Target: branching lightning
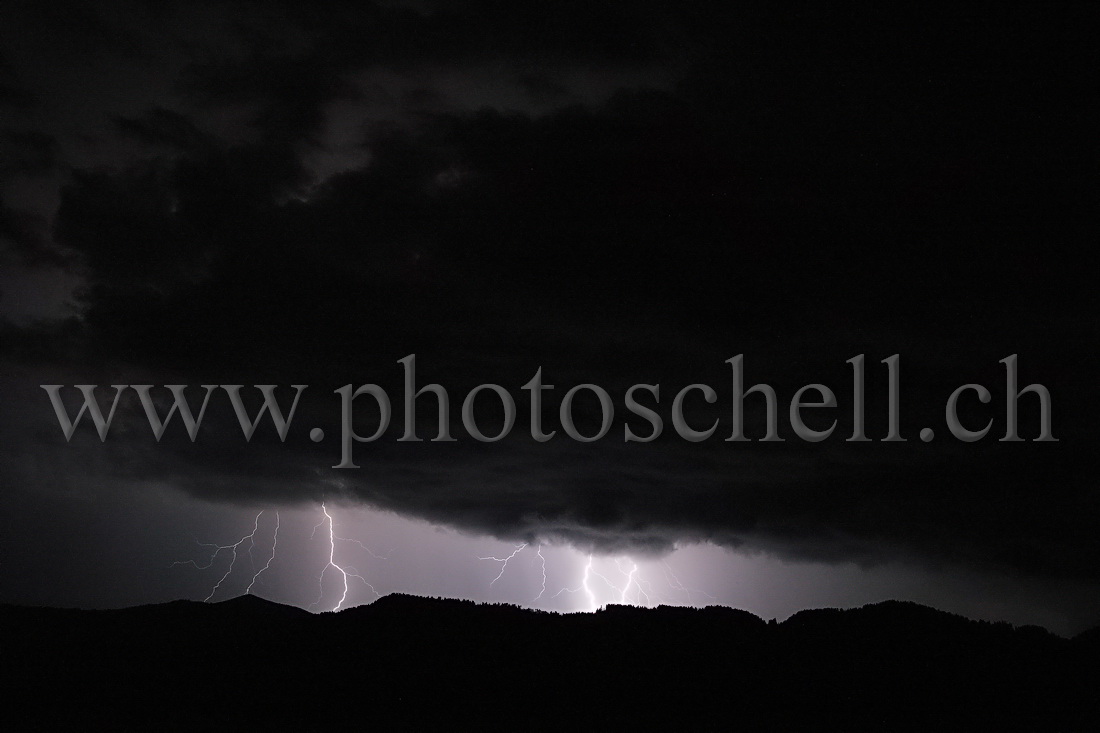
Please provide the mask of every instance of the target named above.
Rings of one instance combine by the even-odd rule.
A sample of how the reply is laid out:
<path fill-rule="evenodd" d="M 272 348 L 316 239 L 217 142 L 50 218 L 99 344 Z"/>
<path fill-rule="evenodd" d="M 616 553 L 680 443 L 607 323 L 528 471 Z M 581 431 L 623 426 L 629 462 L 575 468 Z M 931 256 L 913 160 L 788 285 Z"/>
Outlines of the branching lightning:
<path fill-rule="evenodd" d="M 564 587 L 554 594 L 551 598 L 555 598 L 559 596 L 563 593 L 576 593 L 583 590 L 588 600 L 588 610 L 593 611 L 598 610 L 598 605 L 595 596 L 588 583 L 590 575 L 594 574 L 593 565 L 593 558 L 591 554 L 588 557 L 581 583 L 577 588 L 572 588 Z"/>
<path fill-rule="evenodd" d="M 665 573 L 666 582 L 675 590 L 682 591 L 686 594 L 687 602 L 691 604 L 691 593 L 698 593 L 706 597 L 711 600 L 717 600 L 716 597 L 704 591 L 687 587 L 680 581 L 666 561 L 662 561 L 662 565 Z"/>
<path fill-rule="evenodd" d="M 644 597 L 644 602 L 647 606 L 651 604 L 651 599 L 649 593 L 644 590 L 639 580 L 635 577 L 638 570 L 638 566 L 633 560 L 625 560 L 631 563 L 631 567 L 629 571 L 623 569 L 623 560 L 617 559 L 616 565 L 620 572 L 626 576 L 627 581 L 622 589 L 620 597 L 620 603 L 625 604 L 629 602 L 627 595 L 631 585 L 635 585 L 637 589 L 636 597 L 640 602 L 642 597 Z"/>
<path fill-rule="evenodd" d="M 582 586 L 585 592 L 589 602 L 589 608 L 595 611 L 598 607 L 595 596 L 588 584 L 589 575 L 593 570 L 593 559 L 591 554 L 589 554 L 582 581 Z"/>
<path fill-rule="evenodd" d="M 310 605 L 310 611 L 321 603 L 324 596 L 324 576 L 330 567 L 340 574 L 343 587 L 341 597 L 331 611 L 339 611 L 346 601 L 349 590 L 348 578 L 357 578 L 366 585 L 376 597 L 379 595 L 374 587 L 354 568 L 350 566 L 346 568 L 336 563 L 335 558 L 336 540 L 345 538 L 339 538 L 335 535 L 333 518 L 328 511 L 326 505 L 322 502 L 321 507 L 324 517 L 314 528 L 311 538 L 316 534 L 316 530 L 327 522 L 328 526 L 329 548 L 329 557 L 328 562 L 322 570 L 318 578 L 319 594 L 316 602 Z M 359 543 L 365 549 L 373 554 L 366 546 Z"/>
<path fill-rule="evenodd" d="M 600 579 L 613 590 L 622 593 L 622 589 L 621 589 L 613 583 L 605 576 L 597 571 L 591 566 L 592 562 L 591 555 L 589 558 L 589 565 L 588 572 Z"/>
<path fill-rule="evenodd" d="M 274 559 L 276 552 L 278 538 L 278 534 L 280 526 L 280 515 L 276 511 L 276 523 L 273 535 L 271 553 L 265 565 L 258 571 L 254 574 L 252 579 L 245 592 L 247 594 L 251 593 L 252 589 L 260 575 L 268 569 Z"/>
<path fill-rule="evenodd" d="M 232 553 L 231 561 L 227 570 L 214 586 L 204 601 L 208 602 L 212 599 L 222 584 L 231 575 L 237 560 L 237 549 L 246 541 L 251 541 L 254 545 L 260 519 L 265 512 L 261 511 L 256 515 L 252 531 L 231 545 L 220 545 L 205 543 L 198 543 L 202 546 L 215 548 L 207 564 L 200 566 L 193 560 L 175 562 L 171 565 L 178 565 L 189 564 L 201 570 L 210 568 L 223 551 L 228 550 Z M 255 575 L 252 580 L 255 581 Z"/>
<path fill-rule="evenodd" d="M 658 602 L 663 602 L 667 600 L 663 595 L 658 593 L 653 587 L 652 583 L 644 578 L 635 578 L 635 582 L 639 585 L 640 588 L 644 587 L 646 589 L 643 592 L 647 599 L 649 605 L 652 605 L 652 599 L 657 599 Z"/>
<path fill-rule="evenodd" d="M 310 539 L 314 538 L 318 529 L 328 523 L 328 561 L 322 569 L 318 579 L 319 593 L 317 601 L 309 606 L 310 611 L 320 604 L 324 596 L 324 579 L 330 568 L 339 574 L 342 582 L 341 596 L 332 610 L 340 610 L 347 601 L 350 590 L 349 578 L 361 581 L 376 597 L 381 597 L 376 589 L 354 566 L 338 564 L 336 560 L 336 542 L 341 541 L 357 544 L 374 558 L 386 559 L 358 540 L 335 535 L 334 520 L 323 502 L 321 508 L 323 517 L 314 527 Z M 250 557 L 255 546 L 261 520 L 265 512 L 261 511 L 255 516 L 251 532 L 231 544 L 221 545 L 196 541 L 198 545 L 212 550 L 209 560 L 203 565 L 194 560 L 176 561 L 171 565 L 190 565 L 202 571 L 211 568 L 223 552 L 228 552 L 231 556 L 228 567 L 203 600 L 211 601 L 235 570 L 240 548 L 246 541 L 250 543 L 249 548 Z M 276 512 L 270 553 L 264 565 L 257 570 L 253 562 L 253 572 L 244 594 L 251 594 L 261 575 L 268 571 L 276 557 L 281 521 L 280 512 Z"/>
<path fill-rule="evenodd" d="M 641 575 L 642 569 L 637 563 L 628 557 L 614 559 L 617 570 L 625 577 L 625 584 L 619 585 L 595 567 L 593 556 L 589 554 L 580 583 L 575 587 L 563 587 L 548 598 L 553 599 L 563 594 L 570 594 L 584 592 L 587 598 L 589 610 L 596 610 L 601 607 L 591 583 L 592 578 L 596 578 L 618 595 L 617 603 L 628 605 L 641 605 L 650 607 L 657 603 L 671 603 L 670 599 L 655 590 L 652 583 Z M 666 562 L 662 562 L 664 577 L 670 588 L 687 595 L 687 605 L 692 603 L 691 594 L 699 594 L 711 600 L 718 599 L 705 591 L 684 586 Z M 545 559 L 543 559 L 543 573 L 545 579 Z M 536 600 L 544 594 L 540 593 Z"/>
<path fill-rule="evenodd" d="M 392 549 L 384 556 L 377 553 L 361 541 L 356 539 L 335 536 L 335 540 L 356 544 L 374 558 L 381 560 L 388 560 L 394 549 Z"/>
<path fill-rule="evenodd" d="M 546 570 L 546 562 L 545 558 L 542 554 L 542 546 L 540 542 L 538 546 L 537 554 L 541 562 L 541 586 L 539 594 L 532 601 L 537 601 L 545 594 L 547 581 Z"/>
<path fill-rule="evenodd" d="M 210 593 L 203 601 L 210 601 L 213 597 L 221 585 L 231 574 L 237 559 L 237 548 L 247 539 L 251 542 L 250 549 L 254 544 L 255 535 L 258 530 L 259 520 L 263 513 L 262 510 L 255 518 L 253 530 L 250 534 L 231 546 L 232 552 L 232 558 L 229 567 L 223 576 L 214 586 Z M 226 548 L 219 548 L 218 553 L 222 549 Z"/>
<path fill-rule="evenodd" d="M 588 553 L 579 584 L 575 587 L 564 587 L 548 596 L 547 556 L 543 554 L 543 544 L 535 545 L 540 569 L 540 590 L 530 603 L 555 599 L 560 595 L 584 592 L 587 603 L 586 610 L 597 611 L 602 604 L 592 584 L 592 579 L 597 578 L 617 596 L 616 604 L 652 606 L 656 603 L 677 603 L 654 589 L 653 584 L 644 577 L 638 563 L 626 556 L 614 559 L 615 567 L 625 580 L 624 584 L 618 585 L 596 567 L 594 555 Z M 335 529 L 335 519 L 323 501 L 320 505 L 322 516 L 314 526 L 309 539 L 315 539 L 318 531 L 327 525 L 328 558 L 317 577 L 318 594 L 316 600 L 307 607 L 312 611 L 325 600 L 325 576 L 334 571 L 339 577 L 339 597 L 330 610 L 339 612 L 348 602 L 352 579 L 359 580 L 376 598 L 381 596 L 372 583 L 354 566 L 337 562 L 337 542 L 356 544 L 372 558 L 386 560 L 389 554 L 381 555 L 359 540 L 338 535 Z M 223 552 L 231 555 L 228 566 L 203 601 L 212 601 L 236 569 L 240 548 L 247 540 L 251 558 L 265 511 L 260 511 L 254 518 L 252 530 L 233 543 L 224 545 L 196 542 L 212 551 L 205 565 L 194 560 L 178 561 L 171 565 L 190 565 L 200 570 L 211 569 Z M 682 595 L 687 605 L 692 605 L 694 593 L 716 602 L 716 597 L 705 591 L 685 586 L 665 560 L 661 562 L 664 580 L 670 590 Z M 280 512 L 276 512 L 269 557 L 258 571 L 253 561 L 251 578 L 243 594 L 251 594 L 262 575 L 270 569 L 276 557 L 281 524 Z M 507 556 L 479 556 L 478 560 L 499 563 L 498 573 L 488 583 L 492 588 L 504 575 L 512 561 L 528 547 L 529 543 L 517 544 Z"/>
<path fill-rule="evenodd" d="M 589 606 L 593 611 L 598 607 L 595 596 L 588 584 L 590 575 L 595 575 L 603 580 L 615 590 L 620 590 L 605 577 L 594 570 L 593 565 L 593 557 L 589 555 L 581 585 L 576 588 L 562 588 L 550 598 L 555 598 L 564 593 L 575 593 L 584 590 L 589 601 Z M 498 574 L 489 582 L 491 588 L 504 574 L 510 561 L 527 547 L 527 542 L 516 546 L 512 553 L 506 557 L 486 556 L 481 556 L 477 559 L 484 561 L 493 561 L 501 564 Z M 546 559 L 542 552 L 541 542 L 537 547 L 537 555 L 540 559 L 541 573 L 541 584 L 539 593 L 532 602 L 540 599 L 545 595 L 547 587 Z"/>
<path fill-rule="evenodd" d="M 480 557 L 477 559 L 482 560 L 489 560 L 501 563 L 499 574 L 490 582 L 490 588 L 498 580 L 502 577 L 507 567 L 509 562 L 527 546 L 527 542 L 523 544 L 516 546 L 514 551 L 507 558 L 500 558 L 492 556 Z"/>

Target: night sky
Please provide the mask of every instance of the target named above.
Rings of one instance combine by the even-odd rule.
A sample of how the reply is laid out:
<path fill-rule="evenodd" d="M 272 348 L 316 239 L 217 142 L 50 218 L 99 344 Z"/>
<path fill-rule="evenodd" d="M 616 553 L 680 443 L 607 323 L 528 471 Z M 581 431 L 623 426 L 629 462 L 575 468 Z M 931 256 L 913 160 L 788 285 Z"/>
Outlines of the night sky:
<path fill-rule="evenodd" d="M 1038 624 L 1067 635 L 1100 622 L 1100 551 L 1095 456 L 1097 179 L 1095 17 L 1087 5 L 840 10 L 824 3 L 760 13 L 722 3 L 463 3 L 135 3 L 4 3 L 0 23 L 0 602 L 105 608 L 207 596 L 229 568 L 232 550 L 210 555 L 252 533 L 212 600 L 241 595 L 269 556 L 278 512 L 278 550 L 251 592 L 279 602 L 328 611 L 341 599 L 341 570 L 351 575 L 344 608 L 396 590 L 568 611 L 614 602 L 736 606 L 770 619 L 808 608 L 902 598 L 979 618 Z M 85 417 L 67 442 L 43 385 L 60 384 L 71 417 L 82 403 L 74 384 L 96 384 L 106 412 L 116 384 L 184 384 L 196 414 L 207 385 L 239 384 L 251 415 L 262 405 L 257 384 L 272 384 L 286 413 L 298 384 L 305 388 L 284 442 L 267 417 L 246 442 L 224 390 L 214 392 L 194 443 L 176 415 L 158 444 L 135 392 L 125 392 L 105 442 Z M 380 440 L 354 445 L 356 469 L 340 469 L 340 399 L 334 389 L 375 383 L 389 392 L 392 422 Z M 503 386 L 518 406 L 512 432 L 500 442 L 475 441 L 460 419 L 466 394 L 486 383 Z M 582 383 L 605 388 L 615 409 L 607 435 L 589 443 L 568 438 L 558 415 L 564 393 Z M 416 442 L 399 441 L 405 424 L 402 358 L 415 353 L 417 387 L 438 382 L 449 393 L 452 442 L 439 441 L 435 395 L 417 399 Z M 731 442 L 731 358 L 743 353 L 745 387 L 765 382 L 777 392 L 779 441 L 767 441 L 764 398 L 745 396 L 745 442 Z M 1055 442 L 1041 441 L 1038 396 L 1019 397 L 1020 442 L 1006 442 L 1005 356 L 1018 355 L 1019 383 L 1049 389 Z M 797 438 L 787 411 L 797 389 L 813 382 L 831 387 L 838 406 L 802 410 L 810 428 L 837 430 L 820 443 Z M 983 406 L 972 390 L 958 400 L 961 423 L 990 434 L 970 444 L 951 437 L 943 413 L 949 394 L 966 383 L 984 384 L 993 398 Z M 889 429 L 886 357 L 900 355 L 901 442 L 882 442 Z M 853 357 L 866 355 L 866 442 L 853 442 Z M 665 430 L 652 442 L 626 442 L 624 430 L 647 437 L 652 425 L 625 405 L 633 384 L 661 386 L 634 396 L 661 416 Z M 686 423 L 713 436 L 693 443 L 672 429 L 672 399 L 692 383 L 714 388 L 713 404 L 695 389 L 683 399 Z M 600 433 L 601 403 L 584 389 L 572 402 L 577 432 Z M 473 414 L 487 436 L 503 426 L 501 399 L 483 390 Z M 543 384 L 545 443 L 532 439 L 529 382 L 540 368 Z M 354 401 L 356 430 L 366 437 L 378 426 L 378 409 L 366 395 Z M 165 415 L 171 398 L 162 386 L 153 390 Z"/>

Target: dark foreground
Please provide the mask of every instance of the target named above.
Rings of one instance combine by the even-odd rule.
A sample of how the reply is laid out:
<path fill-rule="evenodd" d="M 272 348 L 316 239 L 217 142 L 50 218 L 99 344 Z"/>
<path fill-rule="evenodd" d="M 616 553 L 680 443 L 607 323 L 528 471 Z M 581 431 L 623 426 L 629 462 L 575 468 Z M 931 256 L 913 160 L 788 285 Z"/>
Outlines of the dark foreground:
<path fill-rule="evenodd" d="M 81 611 L 0 607 L 0 663 L 4 701 L 1 725 L 8 729 L 353 730 L 401 728 L 620 729 L 631 727 L 685 729 L 1100 730 L 1100 632 L 1095 630 L 1068 641 L 1036 628 L 976 622 L 913 604 L 890 602 L 847 611 L 807 610 L 776 626 L 738 610 L 612 607 L 599 613 L 562 616 L 501 606 L 393 595 L 368 606 L 319 616 L 250 597 L 214 604 L 183 602 L 114 611 Z"/>

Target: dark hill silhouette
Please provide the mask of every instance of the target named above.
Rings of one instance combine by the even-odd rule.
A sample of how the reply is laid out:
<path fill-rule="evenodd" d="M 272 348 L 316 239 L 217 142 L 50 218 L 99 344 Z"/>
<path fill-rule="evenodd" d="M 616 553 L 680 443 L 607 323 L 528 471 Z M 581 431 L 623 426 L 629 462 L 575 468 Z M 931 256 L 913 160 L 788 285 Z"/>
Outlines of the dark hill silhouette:
<path fill-rule="evenodd" d="M 309 730 L 378 726 L 536 729 L 644 726 L 648 728 L 911 730 L 1095 729 L 1100 720 L 1100 629 L 1066 640 L 1038 628 L 975 621 L 911 603 L 886 602 L 848 610 L 805 610 L 778 624 L 729 607 L 645 609 L 616 605 L 592 614 L 561 615 L 512 607 L 396 594 L 340 613 L 313 614 L 251 596 L 213 604 L 183 601 L 114 611 L 89 611 L 0 606 L 0 680 L 7 694 L 4 717 L 8 729 L 250 729 Z"/>

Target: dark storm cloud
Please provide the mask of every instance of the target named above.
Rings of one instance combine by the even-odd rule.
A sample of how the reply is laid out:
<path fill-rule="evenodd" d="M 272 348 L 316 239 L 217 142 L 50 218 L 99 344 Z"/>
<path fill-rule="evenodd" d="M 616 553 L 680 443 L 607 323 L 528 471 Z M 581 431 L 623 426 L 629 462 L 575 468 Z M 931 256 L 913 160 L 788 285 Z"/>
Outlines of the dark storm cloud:
<path fill-rule="evenodd" d="M 596 3 L 586 2 L 561 2 L 545 8 L 486 0 L 474 0 L 466 2 L 429 3 L 427 7 L 416 8 L 396 3 L 337 3 L 329 12 L 319 13 L 315 8 L 297 3 L 280 4 L 287 20 L 308 37 L 319 39 L 317 50 L 330 58 L 357 64 L 418 65 L 483 59 L 508 61 L 511 65 L 524 60 L 555 61 L 586 64 L 626 63 L 635 64 L 666 60 L 674 44 L 675 30 L 663 24 L 669 11 L 656 3 L 647 7 L 627 2 Z M 268 36 L 252 34 L 252 48 L 258 55 L 278 42 Z"/>
<path fill-rule="evenodd" d="M 49 241 L 49 222 L 35 212 L 18 209 L 10 206 L 0 196 L 0 263 L 9 264 L 16 263 L 33 269 L 52 268 L 65 270 L 73 264 L 72 254 L 64 251 Z"/>
<path fill-rule="evenodd" d="M 895 25 L 867 18 L 837 34 L 821 34 L 811 22 L 732 18 L 621 11 L 588 3 L 541 12 L 478 3 L 434 14 L 372 7 L 322 16 L 286 11 L 294 34 L 246 37 L 244 56 L 191 63 L 179 83 L 184 103 L 116 117 L 118 133 L 155 151 L 137 165 L 75 172 L 62 191 L 53 232 L 84 273 L 79 319 L 18 330 L 6 325 L 2 348 L 9 360 L 52 364 L 73 383 L 307 383 L 309 397 L 285 446 L 262 435 L 246 446 L 223 405 L 196 446 L 173 438 L 154 445 L 135 405 L 122 417 L 127 434 L 65 446 L 40 389 L 20 407 L 41 426 L 16 436 L 23 457 L 8 459 L 4 472 L 27 481 L 164 481 L 203 497 L 237 502 L 312 501 L 332 493 L 472 531 L 512 539 L 559 538 L 585 548 L 662 551 L 690 539 L 824 560 L 952 562 L 1048 575 L 1095 577 L 1100 561 L 1089 523 L 1097 508 L 1085 437 L 1097 391 L 1087 370 L 1097 327 L 1081 301 L 1092 283 L 1074 251 L 1090 232 L 1085 206 L 1095 170 L 1076 153 L 1087 125 L 1073 113 L 1087 88 L 1081 77 L 1052 70 L 1080 67 L 1071 43 L 1040 62 L 973 17 L 926 20 L 919 46 L 898 45 Z M 593 381 L 612 391 L 621 412 L 609 437 L 586 447 L 559 437 L 543 446 L 521 436 L 527 417 L 521 408 L 515 436 L 499 444 L 443 444 L 397 444 L 392 438 L 356 448 L 362 469 L 334 472 L 338 385 L 379 381 L 388 387 L 400 422 L 398 358 L 418 354 L 418 383 L 441 382 L 451 391 L 454 416 L 466 391 L 482 381 L 506 385 L 522 406 L 520 387 L 541 366 L 557 397 L 574 384 Z M 672 63 L 690 59 L 670 89 L 624 88 L 600 101 L 541 111 L 427 109 L 413 121 L 363 121 L 359 149 L 368 158 L 318 182 L 303 161 L 333 102 L 356 98 L 349 76 L 362 68 L 459 65 L 495 59 L 527 96 L 567 100 L 565 82 L 532 66 Z M 824 381 L 840 398 L 838 433 L 826 443 L 725 444 L 728 421 L 710 442 L 691 445 L 668 435 L 652 445 L 623 445 L 621 395 L 629 384 L 660 382 L 664 417 L 676 389 L 700 381 L 719 389 L 718 405 L 692 413 L 693 424 L 728 418 L 728 357 L 746 353 L 746 383 L 769 382 L 780 394 L 780 413 L 801 384 Z M 1021 353 L 1022 385 L 1039 380 L 1054 393 L 1056 444 L 962 444 L 917 442 L 919 427 L 942 424 L 943 402 L 954 387 L 975 380 L 1002 394 L 1001 357 Z M 901 352 L 907 445 L 850 444 L 848 357 L 868 354 L 869 435 L 885 434 L 883 357 Z M 201 122 L 211 105 L 252 104 L 248 141 L 222 139 Z M 318 447 L 304 436 L 316 424 L 330 436 Z M 419 424 L 427 436 L 434 421 L 429 398 Z M 764 417 L 750 397 L 749 422 L 759 430 Z M 591 426 L 591 407 L 578 406 L 578 421 Z M 555 400 L 549 398 L 548 427 L 557 427 Z"/>
<path fill-rule="evenodd" d="M 322 106 L 331 100 L 360 94 L 348 78 L 353 72 L 376 68 L 400 72 L 415 69 L 439 70 L 489 64 L 529 70 L 517 82 L 530 92 L 532 79 L 540 78 L 542 90 L 553 89 L 558 97 L 565 88 L 544 76 L 570 67 L 599 65 L 651 68 L 658 62 L 668 62 L 671 48 L 656 16 L 627 4 L 612 6 L 595 3 L 564 3 L 538 9 L 493 2 L 445 3 L 426 14 L 413 9 L 366 3 L 338 4 L 325 14 L 293 4 L 283 5 L 284 21 L 293 32 L 281 37 L 267 28 L 243 25 L 236 29 L 247 53 L 229 58 L 195 61 L 185 71 L 180 87 L 203 103 L 260 102 L 262 110 L 252 123 L 271 137 L 287 142 L 308 138 L 320 124 Z"/>
<path fill-rule="evenodd" d="M 35 96 L 19 79 L 6 56 L 0 53 L 0 106 L 9 111 L 24 111 L 34 106 L 37 100 Z"/>
<path fill-rule="evenodd" d="M 115 53 L 121 53 L 136 59 L 141 57 L 141 44 L 139 38 L 116 17 L 117 7 L 113 8 L 110 3 L 91 3 L 78 0 L 64 0 L 55 3 L 13 2 L 8 9 L 10 21 L 19 23 L 21 27 L 47 30 L 53 44 L 66 50 L 77 49 L 96 53 L 105 50 Z"/>
<path fill-rule="evenodd" d="M 0 85 L 0 103 L 7 107 L 22 108 L 26 108 L 34 105 L 34 96 L 28 91 L 12 85 L 4 83 Z"/>
<path fill-rule="evenodd" d="M 12 161 L 5 160 L 0 173 L 5 174 L 33 173 L 50 169 L 55 165 L 56 145 L 56 139 L 51 135 L 35 130 L 8 129 L 3 131 L 5 145 L 22 153 Z"/>
<path fill-rule="evenodd" d="M 116 121 L 119 131 L 124 135 L 152 146 L 193 153 L 209 148 L 217 144 L 215 139 L 201 130 L 187 116 L 176 111 L 160 107 L 156 107 L 139 116 L 133 117 L 120 117 Z"/>
<path fill-rule="evenodd" d="M 18 250 L 28 252 L 36 251 L 40 244 L 40 238 L 35 230 L 38 223 L 33 216 L 27 214 L 8 207 L 0 199 L 0 238 L 14 246 Z"/>

